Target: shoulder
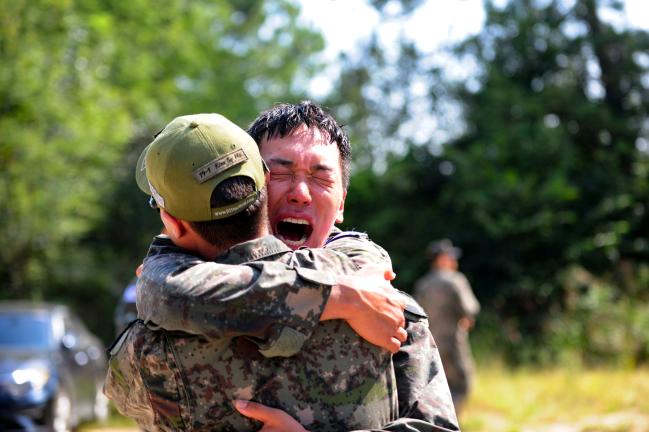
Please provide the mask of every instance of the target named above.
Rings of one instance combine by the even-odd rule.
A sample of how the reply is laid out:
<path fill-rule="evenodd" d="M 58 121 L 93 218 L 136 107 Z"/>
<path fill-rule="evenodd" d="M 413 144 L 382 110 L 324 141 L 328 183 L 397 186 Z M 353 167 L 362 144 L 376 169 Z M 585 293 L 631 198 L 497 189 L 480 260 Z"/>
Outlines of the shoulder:
<path fill-rule="evenodd" d="M 453 291 L 455 283 L 452 277 L 444 272 L 432 270 L 427 273 L 415 282 L 414 286 L 415 294 L 422 294 L 423 292 L 438 294 L 449 291 Z"/>
<path fill-rule="evenodd" d="M 462 272 L 456 271 L 454 275 L 456 282 L 467 286 L 470 286 L 468 279 Z"/>
<path fill-rule="evenodd" d="M 336 228 L 331 233 L 324 246 L 326 248 L 338 251 L 353 259 L 359 267 L 372 263 L 379 264 L 391 264 L 389 254 L 379 245 L 372 241 L 366 233 L 353 230 L 347 231 L 342 231 Z"/>
<path fill-rule="evenodd" d="M 359 270 L 344 252 L 336 249 L 324 248 L 302 248 L 292 252 L 291 258 L 289 264 L 296 269 L 299 275 L 302 270 L 310 269 L 328 273 L 349 273 Z"/>
<path fill-rule="evenodd" d="M 155 237 L 143 262 L 142 272 L 140 276 L 140 281 L 145 280 L 160 282 L 166 280 L 168 276 L 172 275 L 174 276 L 205 262 L 204 260 L 175 245 L 168 237 L 161 235 Z"/>
<path fill-rule="evenodd" d="M 343 240 L 341 239 L 346 239 L 360 241 L 369 241 L 369 237 L 366 233 L 358 231 L 352 230 L 347 231 L 343 231 L 335 227 L 331 231 L 329 236 L 325 242 L 325 246 L 333 242 Z"/>

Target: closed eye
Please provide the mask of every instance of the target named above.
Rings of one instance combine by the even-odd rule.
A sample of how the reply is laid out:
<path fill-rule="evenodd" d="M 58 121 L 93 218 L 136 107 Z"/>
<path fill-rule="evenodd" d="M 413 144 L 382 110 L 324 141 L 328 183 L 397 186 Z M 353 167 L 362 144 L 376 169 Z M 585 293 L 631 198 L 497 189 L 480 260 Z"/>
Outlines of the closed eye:
<path fill-rule="evenodd" d="M 270 176 L 272 180 L 283 181 L 287 180 L 291 180 L 293 176 L 292 173 L 283 173 L 271 172 Z"/>
<path fill-rule="evenodd" d="M 313 180 L 317 182 L 320 186 L 328 187 L 332 186 L 335 182 L 332 178 L 328 177 L 318 176 L 312 176 Z"/>

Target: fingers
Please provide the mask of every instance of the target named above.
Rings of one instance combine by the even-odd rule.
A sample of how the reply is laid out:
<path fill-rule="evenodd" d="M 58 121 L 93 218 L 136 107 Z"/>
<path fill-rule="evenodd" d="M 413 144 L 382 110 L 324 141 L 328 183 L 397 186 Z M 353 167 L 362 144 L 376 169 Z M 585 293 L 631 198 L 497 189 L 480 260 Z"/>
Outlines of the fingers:
<path fill-rule="evenodd" d="M 397 339 L 393 336 L 384 348 L 386 349 L 393 354 L 397 353 L 399 350 L 401 346 L 401 342 Z"/>
<path fill-rule="evenodd" d="M 396 278 L 396 274 L 389 266 L 387 269 L 385 264 L 372 263 L 374 264 L 365 264 L 362 269 L 357 271 L 356 274 L 362 277 L 381 277 L 388 281 L 394 280 Z"/>
<path fill-rule="evenodd" d="M 140 264 L 137 268 L 135 272 L 135 273 L 138 278 L 141 274 L 143 269 L 143 264 Z"/>
<path fill-rule="evenodd" d="M 402 343 L 406 341 L 408 337 L 407 331 L 403 327 L 399 327 L 396 332 L 396 334 L 392 337 L 390 339 L 385 347 L 389 351 L 394 354 L 394 353 L 398 352 L 400 348 Z"/>
<path fill-rule="evenodd" d="M 400 312 L 401 312 L 398 316 L 398 326 L 401 328 L 405 328 L 406 326 L 406 322 L 405 315 L 403 312 L 403 307 Z"/>
<path fill-rule="evenodd" d="M 309 432 L 303 428 L 299 422 L 281 409 L 271 408 L 261 404 L 244 400 L 234 400 L 234 407 L 244 416 L 260 421 L 264 424 L 260 432 Z"/>
<path fill-rule="evenodd" d="M 387 348 L 390 352 L 395 353 L 399 350 L 402 343 L 406 341 L 408 337 L 408 333 L 405 329 L 406 323 L 405 315 L 403 312 L 405 305 L 403 296 L 399 295 L 396 304 L 399 308 L 398 311 L 395 311 L 396 315 L 395 317 L 396 331 L 389 340 Z"/>
<path fill-rule="evenodd" d="M 390 304 L 393 308 L 392 310 L 393 315 L 392 316 L 397 326 L 403 328 L 406 326 L 406 321 L 405 317 L 404 310 L 406 306 L 406 299 L 400 294 L 396 293 L 396 296 L 391 293 L 392 297 L 388 300 Z"/>
<path fill-rule="evenodd" d="M 402 327 L 398 327 L 394 336 L 392 336 L 385 347 L 389 351 L 394 354 L 400 350 L 401 344 L 405 342 L 408 338 L 408 334 L 406 330 Z"/>
<path fill-rule="evenodd" d="M 265 423 L 272 418 L 271 412 L 273 409 L 257 403 L 249 401 L 241 400 L 235 400 L 234 403 L 235 408 L 242 414 L 247 417 L 255 419 Z"/>
<path fill-rule="evenodd" d="M 401 342 L 399 343 L 402 343 L 406 341 L 408 337 L 408 333 L 407 332 L 404 328 L 400 327 L 399 327 L 396 334 L 395 338 Z"/>

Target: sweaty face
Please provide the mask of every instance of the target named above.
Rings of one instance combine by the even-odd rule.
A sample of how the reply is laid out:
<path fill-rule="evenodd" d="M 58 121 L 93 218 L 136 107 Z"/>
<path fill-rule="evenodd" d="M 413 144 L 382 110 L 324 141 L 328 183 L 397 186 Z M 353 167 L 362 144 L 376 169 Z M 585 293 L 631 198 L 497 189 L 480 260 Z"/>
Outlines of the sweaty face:
<path fill-rule="evenodd" d="M 264 139 L 260 147 L 262 156 L 270 168 L 270 178 L 268 184 L 268 210 L 272 233 L 293 249 L 301 247 L 322 247 L 334 223 L 340 223 L 343 219 L 344 201 L 346 194 L 343 189 L 339 150 L 336 143 L 329 143 L 318 129 L 309 129 L 305 126 L 287 137 Z"/>

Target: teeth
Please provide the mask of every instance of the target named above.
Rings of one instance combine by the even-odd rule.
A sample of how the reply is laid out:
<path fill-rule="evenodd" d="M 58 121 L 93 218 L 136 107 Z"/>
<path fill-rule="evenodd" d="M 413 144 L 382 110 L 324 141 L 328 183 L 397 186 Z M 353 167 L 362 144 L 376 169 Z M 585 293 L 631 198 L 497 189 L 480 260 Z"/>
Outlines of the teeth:
<path fill-rule="evenodd" d="M 276 235 L 288 246 L 293 249 L 296 249 L 304 245 L 308 238 L 307 228 L 300 239 L 296 240 L 292 239 L 288 239 L 278 233 Z M 308 220 L 301 218 L 288 217 L 281 220 L 281 222 L 286 222 L 305 226 L 310 227 L 310 224 Z"/>
<path fill-rule="evenodd" d="M 309 237 L 305 234 L 299 239 L 298 240 L 294 240 L 288 239 L 283 236 L 280 234 L 278 234 L 278 237 L 285 243 L 290 246 L 298 246 L 302 245 L 307 239 Z"/>
<path fill-rule="evenodd" d="M 303 238 L 299 240 L 294 240 L 282 239 L 283 242 L 289 247 L 293 247 L 297 248 L 303 245 L 306 238 Z"/>
<path fill-rule="evenodd" d="M 296 248 L 302 246 L 306 240 L 307 238 L 308 237 L 304 236 L 299 240 L 291 240 L 287 239 L 282 236 L 280 236 L 280 238 L 287 246 Z"/>
<path fill-rule="evenodd" d="M 285 218 L 287 219 L 283 219 L 282 222 L 288 222 L 296 224 L 310 225 L 309 222 L 303 219 L 291 218 Z"/>

